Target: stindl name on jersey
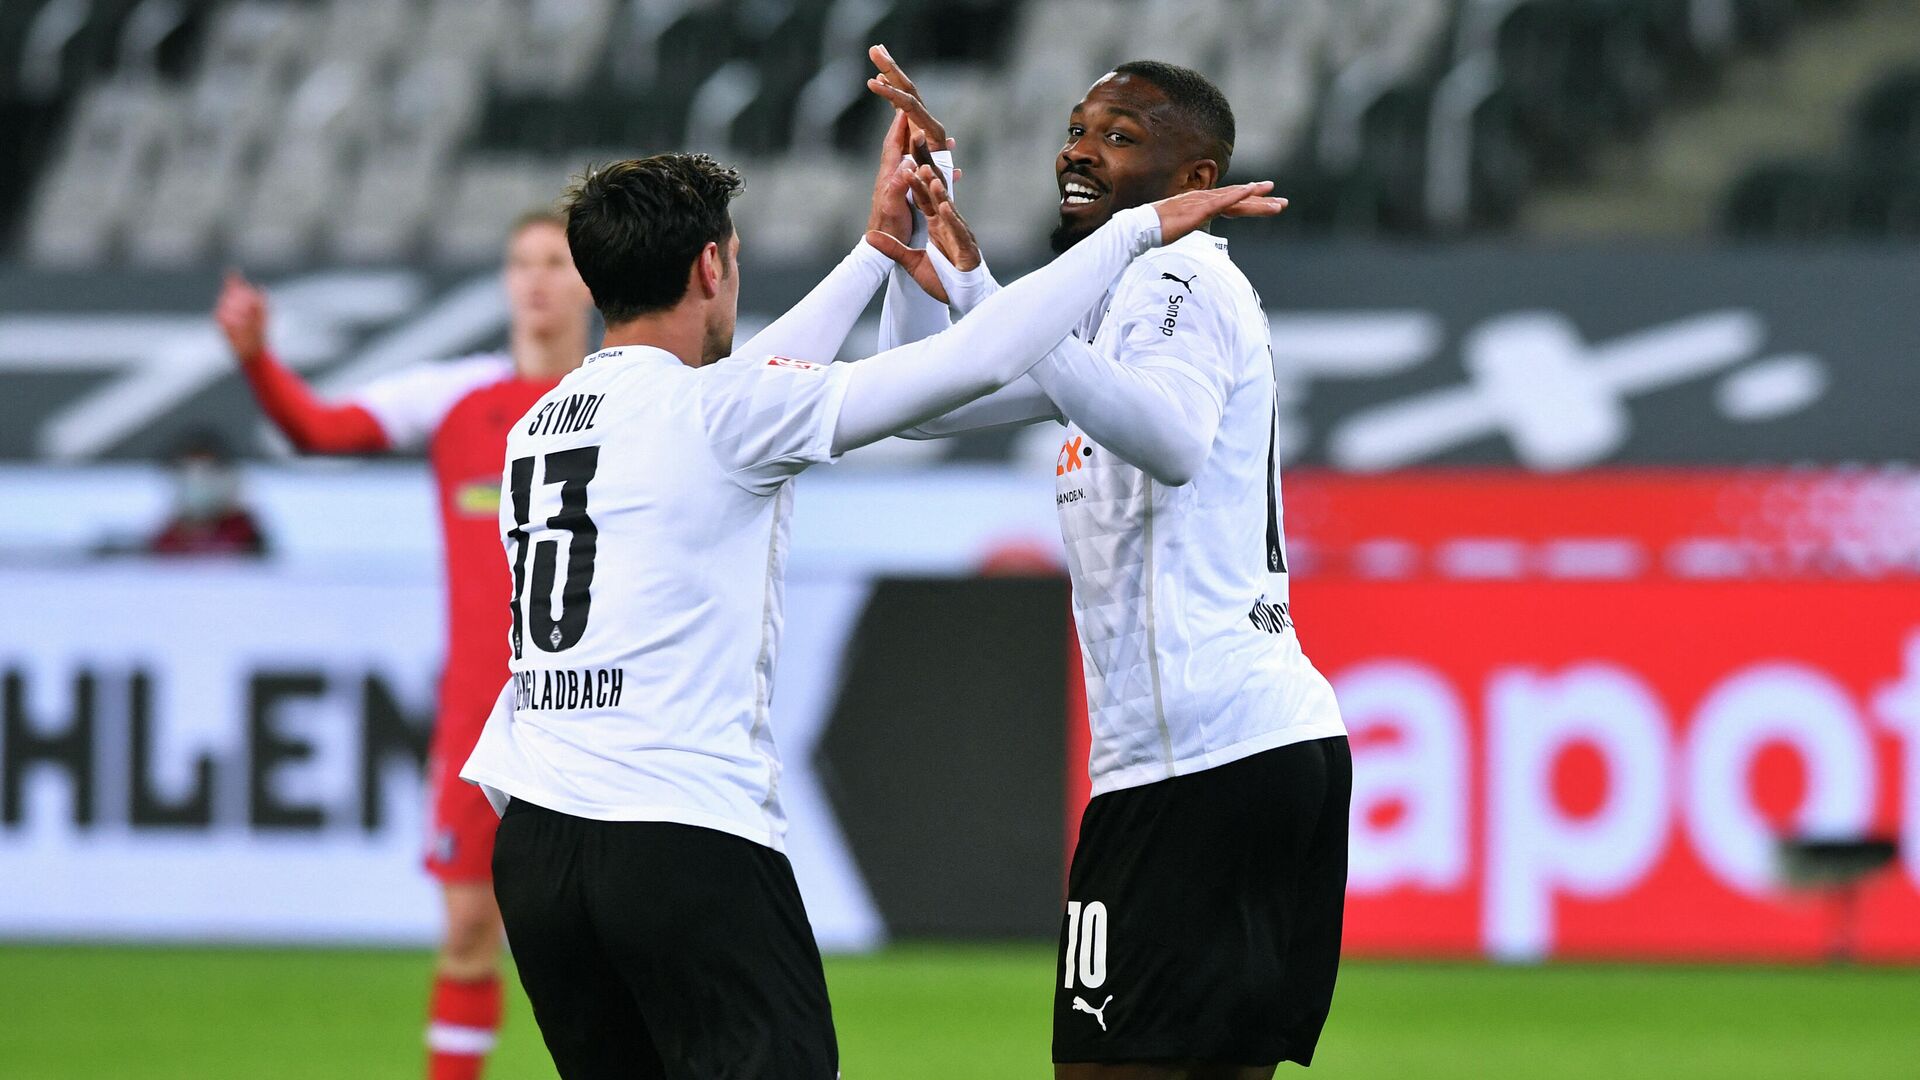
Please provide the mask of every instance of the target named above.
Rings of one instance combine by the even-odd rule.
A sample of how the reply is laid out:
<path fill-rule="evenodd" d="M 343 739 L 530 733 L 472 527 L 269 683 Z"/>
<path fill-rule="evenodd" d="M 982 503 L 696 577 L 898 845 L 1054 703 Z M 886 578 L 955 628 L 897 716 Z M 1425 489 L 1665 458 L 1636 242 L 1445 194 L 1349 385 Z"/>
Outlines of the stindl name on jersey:
<path fill-rule="evenodd" d="M 535 669 L 513 673 L 516 710 L 606 709 L 619 707 L 624 686 L 624 671 L 618 668 L 582 669 Z"/>
<path fill-rule="evenodd" d="M 587 394 L 576 393 L 546 403 L 535 412 L 527 427 L 527 435 L 548 435 L 565 434 L 592 429 L 604 395 L 599 393 Z"/>

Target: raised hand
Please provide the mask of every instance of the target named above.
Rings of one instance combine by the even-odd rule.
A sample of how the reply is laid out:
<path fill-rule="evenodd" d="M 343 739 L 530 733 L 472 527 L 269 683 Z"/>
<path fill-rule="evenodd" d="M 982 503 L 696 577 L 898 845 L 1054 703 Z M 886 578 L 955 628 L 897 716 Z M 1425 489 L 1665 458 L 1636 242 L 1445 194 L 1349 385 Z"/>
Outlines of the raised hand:
<path fill-rule="evenodd" d="M 266 354 L 266 301 L 263 293 L 236 271 L 228 270 L 213 312 L 214 319 L 226 338 L 236 358 L 243 363 L 251 363 Z"/>
<path fill-rule="evenodd" d="M 915 202 L 927 219 L 930 240 L 956 269 L 969 272 L 981 264 L 982 254 L 970 227 L 952 202 L 950 187 L 933 165 L 920 165 L 909 173 L 908 180 Z"/>
<path fill-rule="evenodd" d="M 931 164 L 912 168 L 902 165 L 900 172 L 927 220 L 930 243 L 958 270 L 969 271 L 979 266 L 982 260 L 981 252 L 971 230 L 952 202 L 948 188 Z M 951 302 L 927 251 L 909 247 L 897 237 L 881 230 L 867 233 L 866 241 L 902 267 L 931 296 L 943 302 Z"/>
<path fill-rule="evenodd" d="M 875 45 L 869 48 L 869 56 L 881 74 L 868 80 L 869 89 L 887 100 L 898 110 L 905 113 L 910 123 L 933 148 L 950 147 L 951 143 L 944 127 L 926 107 L 917 88 L 892 57 L 884 45 Z M 931 160 L 920 160 L 920 164 L 931 165 Z"/>
<path fill-rule="evenodd" d="M 1162 244 L 1168 244 L 1200 228 L 1215 217 L 1267 217 L 1279 214 L 1289 203 L 1285 198 L 1267 196 L 1274 186 L 1270 180 L 1190 191 L 1152 203 L 1161 220 Z"/>
<path fill-rule="evenodd" d="M 896 110 L 891 124 L 883 141 L 874 187 L 867 230 L 906 238 L 912 232 L 912 210 L 906 200 L 908 188 L 907 170 L 904 163 L 909 153 L 909 131 L 906 113 Z"/>

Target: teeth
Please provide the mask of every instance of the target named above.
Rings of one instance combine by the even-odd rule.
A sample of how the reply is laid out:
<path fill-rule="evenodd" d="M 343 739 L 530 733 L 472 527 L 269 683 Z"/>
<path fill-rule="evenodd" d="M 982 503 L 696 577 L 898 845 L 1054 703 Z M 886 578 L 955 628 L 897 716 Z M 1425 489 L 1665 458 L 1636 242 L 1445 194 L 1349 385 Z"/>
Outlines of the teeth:
<path fill-rule="evenodd" d="M 1100 193 L 1089 185 L 1076 181 L 1069 180 L 1063 184 L 1063 203 L 1067 205 L 1082 205 L 1094 201 L 1100 197 Z"/>

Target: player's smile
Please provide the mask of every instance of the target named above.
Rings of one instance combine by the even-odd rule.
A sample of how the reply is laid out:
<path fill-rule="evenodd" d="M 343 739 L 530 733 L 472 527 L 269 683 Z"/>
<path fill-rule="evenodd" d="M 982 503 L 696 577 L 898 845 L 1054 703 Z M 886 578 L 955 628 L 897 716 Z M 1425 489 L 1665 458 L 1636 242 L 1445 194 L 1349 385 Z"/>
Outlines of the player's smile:
<path fill-rule="evenodd" d="M 1072 169 L 1059 172 L 1057 179 L 1061 194 L 1060 211 L 1064 217 L 1103 212 L 1103 208 L 1096 205 L 1102 202 L 1109 193 L 1104 185 L 1086 173 Z"/>

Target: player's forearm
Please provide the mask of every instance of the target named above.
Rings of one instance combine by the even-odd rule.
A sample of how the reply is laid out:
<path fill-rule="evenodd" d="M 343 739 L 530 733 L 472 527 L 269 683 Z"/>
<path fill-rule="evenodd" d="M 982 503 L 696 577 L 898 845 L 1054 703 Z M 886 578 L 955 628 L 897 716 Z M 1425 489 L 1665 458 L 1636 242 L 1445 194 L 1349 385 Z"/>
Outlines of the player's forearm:
<path fill-rule="evenodd" d="M 1160 219 L 1152 206 L 1122 210 L 1109 223 L 1046 266 L 990 296 L 966 318 L 932 342 L 935 351 L 972 375 L 980 389 L 964 400 L 989 392 L 1021 376 L 1069 333 L 1091 307 L 1105 297 L 1109 288 L 1134 258 L 1159 243 Z"/>
<path fill-rule="evenodd" d="M 1028 373 L 993 392 L 901 433 L 901 437 L 918 441 L 947 438 L 973 431 L 1059 419 L 1058 409 Z"/>
<path fill-rule="evenodd" d="M 1175 487 L 1189 482 L 1207 457 L 1222 420 L 1222 405 L 1203 382 L 1175 368 L 1176 361 L 1131 365 L 1116 362 L 1076 339 L 1069 338 L 1049 353 L 1028 375 L 1068 418 L 1097 443 L 1161 483 Z"/>
<path fill-rule="evenodd" d="M 272 354 L 264 352 L 242 363 L 241 370 L 266 415 L 300 452 L 324 454 L 360 454 L 381 452 L 391 448 L 386 434 L 372 414 L 357 404 L 329 404 L 318 399 L 299 376 L 278 362 Z"/>
<path fill-rule="evenodd" d="M 960 271 L 943 255 L 937 246 L 925 245 L 927 255 L 949 298 L 944 304 L 927 294 L 904 269 L 895 266 L 891 273 L 883 307 L 880 346 L 882 350 L 930 337 L 947 329 L 951 324 L 953 315 L 965 316 L 1000 288 L 984 260 L 970 271 Z"/>
<path fill-rule="evenodd" d="M 928 252 L 936 273 L 947 292 L 951 310 L 963 318 L 1002 288 L 994 278 L 984 258 L 973 270 L 960 271 L 935 247 L 929 247 Z"/>
<path fill-rule="evenodd" d="M 749 356 L 781 355 L 822 363 L 832 361 L 893 263 L 863 240 L 802 300 L 751 339 L 734 350 L 736 355 Z"/>
<path fill-rule="evenodd" d="M 904 268 L 894 264 L 890 270 L 884 295 L 877 351 L 882 351 L 930 337 L 947 329 L 952 321 L 946 304 L 936 299 L 919 286 Z M 910 215 L 913 223 L 910 236 L 905 238 L 908 246 L 932 251 L 925 217 L 916 207 Z M 953 174 L 952 154 L 948 150 L 933 153 L 934 160 L 951 182 Z"/>
<path fill-rule="evenodd" d="M 884 353 L 854 365 L 834 438 L 834 450 L 841 453 L 922 423 L 1018 379 L 1070 331 L 1087 309 L 1100 300 L 1133 258 L 1158 243 L 1161 228 L 1157 211 L 1151 206 L 1128 209 L 1055 261 L 994 295 L 971 315 L 946 332 L 923 342 Z"/>
<path fill-rule="evenodd" d="M 931 296 L 917 284 L 905 270 L 895 266 L 889 274 L 882 307 L 880 332 L 877 343 L 879 352 L 931 337 L 950 328 L 951 319 L 947 305 Z"/>

